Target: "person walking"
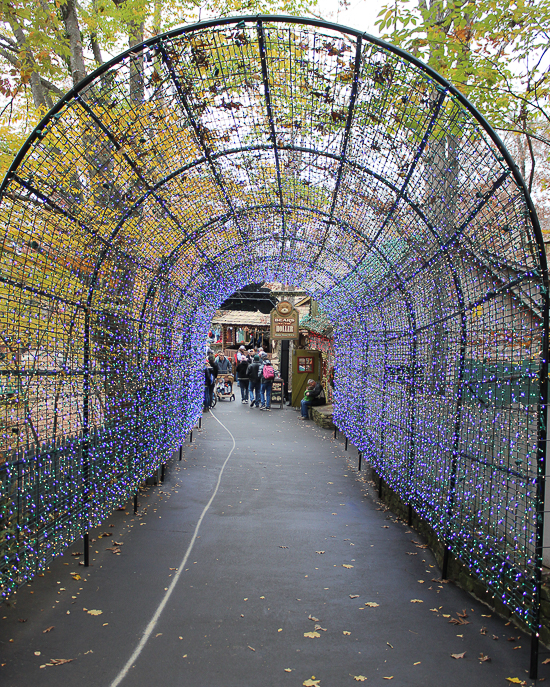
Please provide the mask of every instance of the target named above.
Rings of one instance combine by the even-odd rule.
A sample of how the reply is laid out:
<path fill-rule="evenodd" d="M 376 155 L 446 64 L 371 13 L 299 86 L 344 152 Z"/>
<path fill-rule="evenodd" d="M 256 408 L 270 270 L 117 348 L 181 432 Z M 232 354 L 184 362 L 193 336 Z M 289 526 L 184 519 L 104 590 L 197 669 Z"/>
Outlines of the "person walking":
<path fill-rule="evenodd" d="M 241 403 L 246 404 L 248 403 L 249 395 L 249 380 L 247 372 L 249 365 L 249 360 L 247 356 L 242 356 L 241 360 L 238 364 L 236 370 L 237 378 L 239 385 L 241 393 Z"/>
<path fill-rule="evenodd" d="M 224 375 L 231 374 L 232 369 L 231 366 L 231 361 L 227 358 L 225 356 L 223 352 L 220 352 L 217 357 L 218 373 L 220 375 Z"/>
<path fill-rule="evenodd" d="M 247 374 L 249 381 L 249 391 L 250 407 L 259 407 L 260 403 L 261 376 L 262 368 L 260 361 L 259 355 L 255 354 L 252 362 L 248 367 Z"/>
<path fill-rule="evenodd" d="M 265 358 L 262 370 L 261 386 L 260 390 L 261 402 L 260 410 L 270 411 L 272 387 L 275 376 L 274 368 L 269 360 Z"/>

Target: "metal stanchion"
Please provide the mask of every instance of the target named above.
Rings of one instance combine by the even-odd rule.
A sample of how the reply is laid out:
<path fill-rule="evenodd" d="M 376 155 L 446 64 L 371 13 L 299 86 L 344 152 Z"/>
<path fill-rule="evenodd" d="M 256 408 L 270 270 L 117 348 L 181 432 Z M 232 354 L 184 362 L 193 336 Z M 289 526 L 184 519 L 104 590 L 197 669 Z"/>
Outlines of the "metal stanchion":
<path fill-rule="evenodd" d="M 162 464 L 161 469 L 161 477 L 160 481 L 163 482 L 164 482 L 165 476 L 165 464 Z"/>
<path fill-rule="evenodd" d="M 83 537 L 84 555 L 84 565 L 85 567 L 89 567 L 90 563 L 89 548 L 89 534 L 90 533 L 86 532 Z"/>
<path fill-rule="evenodd" d="M 347 452 L 348 448 L 348 439 L 346 436 L 345 441 L 345 449 Z"/>
<path fill-rule="evenodd" d="M 193 430 L 191 430 L 190 435 L 190 443 L 192 443 L 193 439 Z"/>
<path fill-rule="evenodd" d="M 182 459 L 183 451 L 183 447 L 184 446 L 180 445 L 179 450 L 179 461 L 183 460 Z"/>
<path fill-rule="evenodd" d="M 358 452 L 358 472 L 362 471 L 361 470 L 362 458 L 362 453 L 360 452 Z"/>
<path fill-rule="evenodd" d="M 137 514 L 138 508 L 138 492 L 137 490 L 134 496 L 134 514 Z"/>

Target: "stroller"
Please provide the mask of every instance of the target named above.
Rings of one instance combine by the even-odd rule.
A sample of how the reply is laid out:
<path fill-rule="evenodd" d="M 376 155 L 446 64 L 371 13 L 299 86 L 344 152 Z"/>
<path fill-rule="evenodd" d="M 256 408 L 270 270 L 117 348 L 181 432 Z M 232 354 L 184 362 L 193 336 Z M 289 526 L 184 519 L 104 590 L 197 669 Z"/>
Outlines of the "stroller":
<path fill-rule="evenodd" d="M 220 376 L 216 379 L 215 392 L 216 397 L 220 401 L 224 399 L 229 400 L 230 402 L 235 400 L 235 396 L 233 392 L 233 383 L 234 379 L 233 375 L 229 374 L 225 374 Z"/>

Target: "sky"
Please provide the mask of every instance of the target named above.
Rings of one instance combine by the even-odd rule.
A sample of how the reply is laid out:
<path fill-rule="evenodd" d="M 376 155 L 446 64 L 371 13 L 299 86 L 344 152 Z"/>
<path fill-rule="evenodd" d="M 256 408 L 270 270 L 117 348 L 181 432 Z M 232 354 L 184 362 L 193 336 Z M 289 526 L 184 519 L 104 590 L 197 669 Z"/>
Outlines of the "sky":
<path fill-rule="evenodd" d="M 378 14 L 383 6 L 389 3 L 390 0 L 350 0 L 350 8 L 344 11 L 339 10 L 339 3 L 335 0 L 318 0 L 316 12 L 325 19 L 331 21 L 375 35 L 379 35 L 379 31 L 375 25 L 375 21 Z"/>

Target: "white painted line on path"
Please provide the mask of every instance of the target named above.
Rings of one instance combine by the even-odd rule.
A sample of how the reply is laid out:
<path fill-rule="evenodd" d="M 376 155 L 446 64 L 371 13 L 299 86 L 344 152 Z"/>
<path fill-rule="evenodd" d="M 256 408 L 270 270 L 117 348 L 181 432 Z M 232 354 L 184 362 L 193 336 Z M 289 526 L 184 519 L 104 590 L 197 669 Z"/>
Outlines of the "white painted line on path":
<path fill-rule="evenodd" d="M 109 687 L 118 687 L 138 659 L 151 635 L 154 631 L 161 614 L 163 611 L 175 588 L 187 562 L 197 537 L 198 532 L 203 519 L 210 507 L 218 491 L 224 470 L 236 446 L 235 438 L 227 427 L 210 411 L 211 416 L 226 430 L 232 439 L 233 445 L 220 470 L 215 488 L 208 502 L 204 508 L 197 523 L 191 540 L 183 558 L 173 579 L 145 630 L 139 643 L 129 659 Z"/>

